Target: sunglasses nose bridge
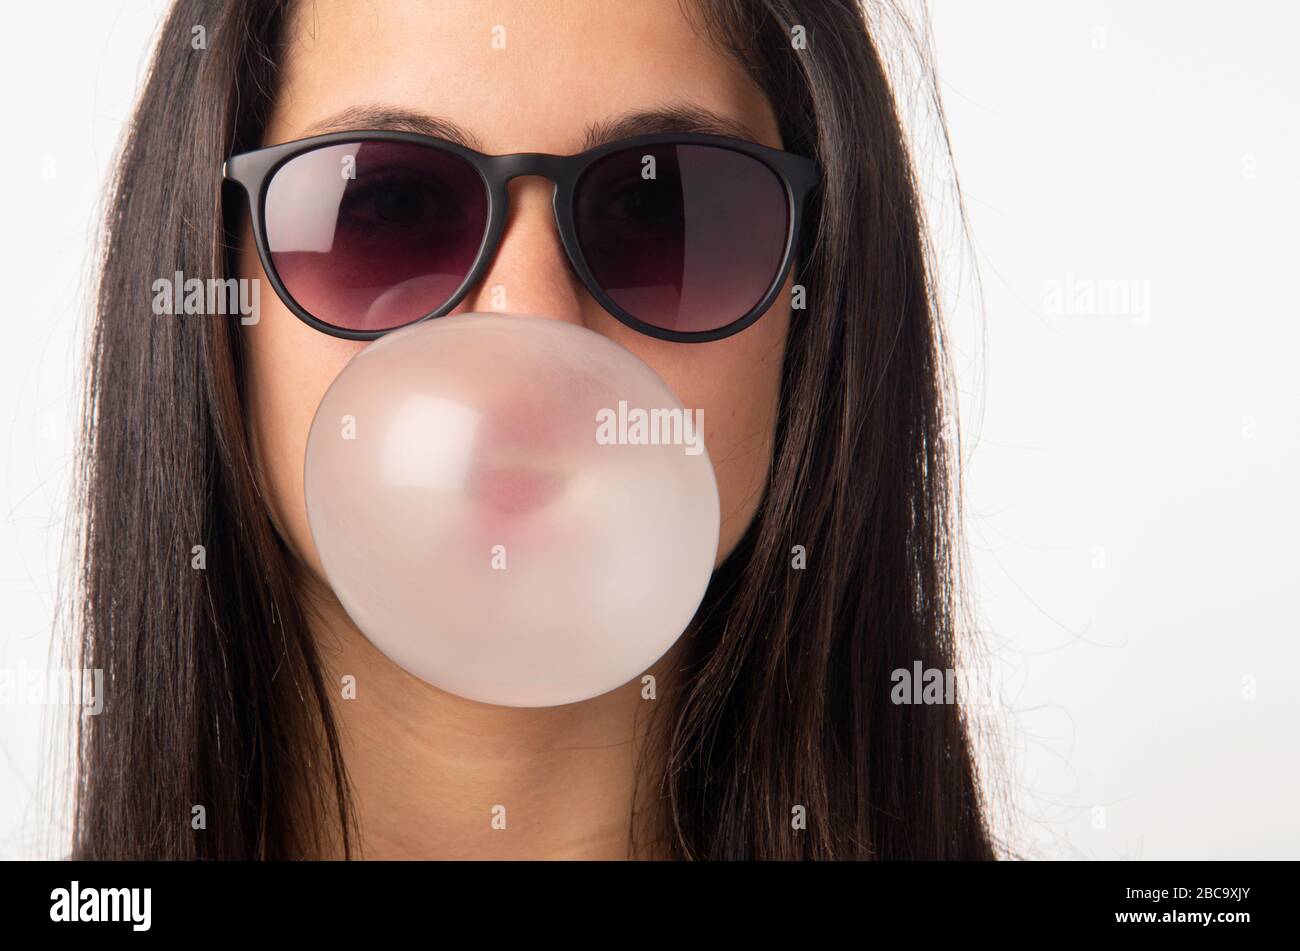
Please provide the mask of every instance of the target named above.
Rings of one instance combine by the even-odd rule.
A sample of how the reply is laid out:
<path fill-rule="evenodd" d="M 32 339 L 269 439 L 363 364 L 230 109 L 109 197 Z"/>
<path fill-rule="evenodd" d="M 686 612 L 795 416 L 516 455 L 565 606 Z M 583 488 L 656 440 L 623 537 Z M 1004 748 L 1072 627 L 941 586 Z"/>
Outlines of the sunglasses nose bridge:
<path fill-rule="evenodd" d="M 541 177 L 549 180 L 558 187 L 565 174 L 566 157 L 541 153 L 516 153 L 492 157 L 492 171 L 503 184 L 520 177 Z"/>
<path fill-rule="evenodd" d="M 493 189 L 499 196 L 503 212 L 508 206 L 507 189 L 511 181 L 517 178 L 537 177 L 549 180 L 552 185 L 552 203 L 556 216 L 556 222 L 563 236 L 565 229 L 560 219 L 561 192 L 570 174 L 569 167 L 570 158 L 566 156 L 541 153 L 514 153 L 487 157 L 486 175 L 494 182 Z"/>
<path fill-rule="evenodd" d="M 504 222 L 504 212 L 508 205 L 507 188 L 513 179 L 535 177 L 547 179 L 552 185 L 551 205 L 562 246 L 576 269 L 578 264 L 575 254 L 575 240 L 562 207 L 565 200 L 566 190 L 573 187 L 572 180 L 574 173 L 572 156 L 528 152 L 488 156 L 486 172 L 495 184 L 494 188 L 499 192 Z"/>

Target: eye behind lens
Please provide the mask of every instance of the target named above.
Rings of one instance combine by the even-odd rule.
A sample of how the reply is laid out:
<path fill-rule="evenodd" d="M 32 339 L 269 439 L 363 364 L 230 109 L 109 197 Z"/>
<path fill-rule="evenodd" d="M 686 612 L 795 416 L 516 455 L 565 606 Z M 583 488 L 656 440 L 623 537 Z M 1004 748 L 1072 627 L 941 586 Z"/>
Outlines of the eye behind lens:
<path fill-rule="evenodd" d="M 676 144 L 633 148 L 609 154 L 589 166 L 575 188 L 574 223 L 584 260 L 600 290 L 621 309 L 641 322 L 666 330 L 694 333 L 716 330 L 744 318 L 764 299 L 778 275 L 785 256 L 789 210 L 785 187 L 777 174 L 763 162 L 745 152 L 712 145 Z"/>
<path fill-rule="evenodd" d="M 273 266 L 291 300 L 312 316 L 332 326 L 355 331 L 381 331 L 408 324 L 442 307 L 462 284 L 472 268 L 488 222 L 488 194 L 476 170 L 460 156 L 429 146 L 408 142 L 362 141 L 325 146 L 297 156 L 278 169 L 267 190 L 265 216 L 268 249 Z"/>

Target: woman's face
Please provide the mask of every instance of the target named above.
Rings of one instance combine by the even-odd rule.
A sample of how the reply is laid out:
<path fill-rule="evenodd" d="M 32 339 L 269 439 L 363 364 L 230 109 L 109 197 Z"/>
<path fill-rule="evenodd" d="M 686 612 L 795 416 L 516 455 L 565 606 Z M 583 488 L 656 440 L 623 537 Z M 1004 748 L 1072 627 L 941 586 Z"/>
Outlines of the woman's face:
<path fill-rule="evenodd" d="M 585 150 L 591 132 L 644 114 L 683 109 L 716 116 L 718 124 L 743 128 L 752 141 L 781 148 L 775 116 L 767 100 L 740 67 L 699 38 L 675 3 L 575 3 L 562 0 L 355 3 L 344 0 L 316 0 L 298 5 L 290 30 L 281 86 L 264 144 L 286 142 L 325 131 L 377 127 L 367 111 L 419 113 L 463 128 L 489 153 L 540 152 L 571 154 Z M 768 313 L 744 332 L 703 345 L 666 342 L 638 334 L 604 311 L 573 273 L 560 242 L 550 204 L 553 185 L 540 178 L 519 178 L 510 183 L 510 213 L 503 240 L 488 271 L 457 311 L 491 311 L 503 292 L 508 311 L 580 324 L 615 341 L 648 363 L 674 390 L 687 408 L 704 410 L 706 444 L 716 470 L 722 513 L 719 561 L 730 553 L 753 518 L 769 469 L 789 311 L 788 286 Z M 273 516 L 286 540 L 318 578 L 321 570 L 308 526 L 303 491 L 303 465 L 310 424 L 325 391 L 350 358 L 366 345 L 318 333 L 295 317 L 274 294 L 264 293 L 260 322 L 247 328 L 250 430 Z M 249 233 L 245 233 L 239 259 L 241 277 L 265 279 Z M 629 134 L 685 130 L 642 124 Z"/>

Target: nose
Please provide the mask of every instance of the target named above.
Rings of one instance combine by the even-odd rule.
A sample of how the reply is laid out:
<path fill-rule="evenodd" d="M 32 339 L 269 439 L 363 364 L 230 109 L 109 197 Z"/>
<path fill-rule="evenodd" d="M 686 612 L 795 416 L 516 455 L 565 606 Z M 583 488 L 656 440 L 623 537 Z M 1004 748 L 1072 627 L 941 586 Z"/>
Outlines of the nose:
<path fill-rule="evenodd" d="M 506 225 L 494 258 L 478 285 L 471 290 L 456 311 L 506 312 L 538 316 L 582 325 L 589 304 L 593 304 L 570 264 L 559 236 L 552 206 L 554 187 L 547 179 L 529 176 L 514 178 L 508 186 L 509 202 Z"/>

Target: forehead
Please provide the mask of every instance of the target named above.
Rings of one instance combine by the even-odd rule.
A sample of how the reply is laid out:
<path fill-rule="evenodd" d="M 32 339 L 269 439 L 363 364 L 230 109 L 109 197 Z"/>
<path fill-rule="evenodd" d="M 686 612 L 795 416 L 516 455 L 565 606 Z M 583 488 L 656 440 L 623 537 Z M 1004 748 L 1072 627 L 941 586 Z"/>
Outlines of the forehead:
<path fill-rule="evenodd" d="M 571 154 L 582 149 L 591 129 L 632 113 L 682 108 L 708 111 L 752 130 L 754 140 L 779 147 L 776 119 L 764 95 L 734 60 L 717 50 L 697 32 L 698 24 L 675 0 L 390 0 L 366 4 L 351 0 L 300 0 L 290 18 L 281 87 L 267 136 L 267 143 L 298 139 L 330 117 L 373 106 L 426 113 L 465 128 L 489 152 L 540 151 Z"/>

